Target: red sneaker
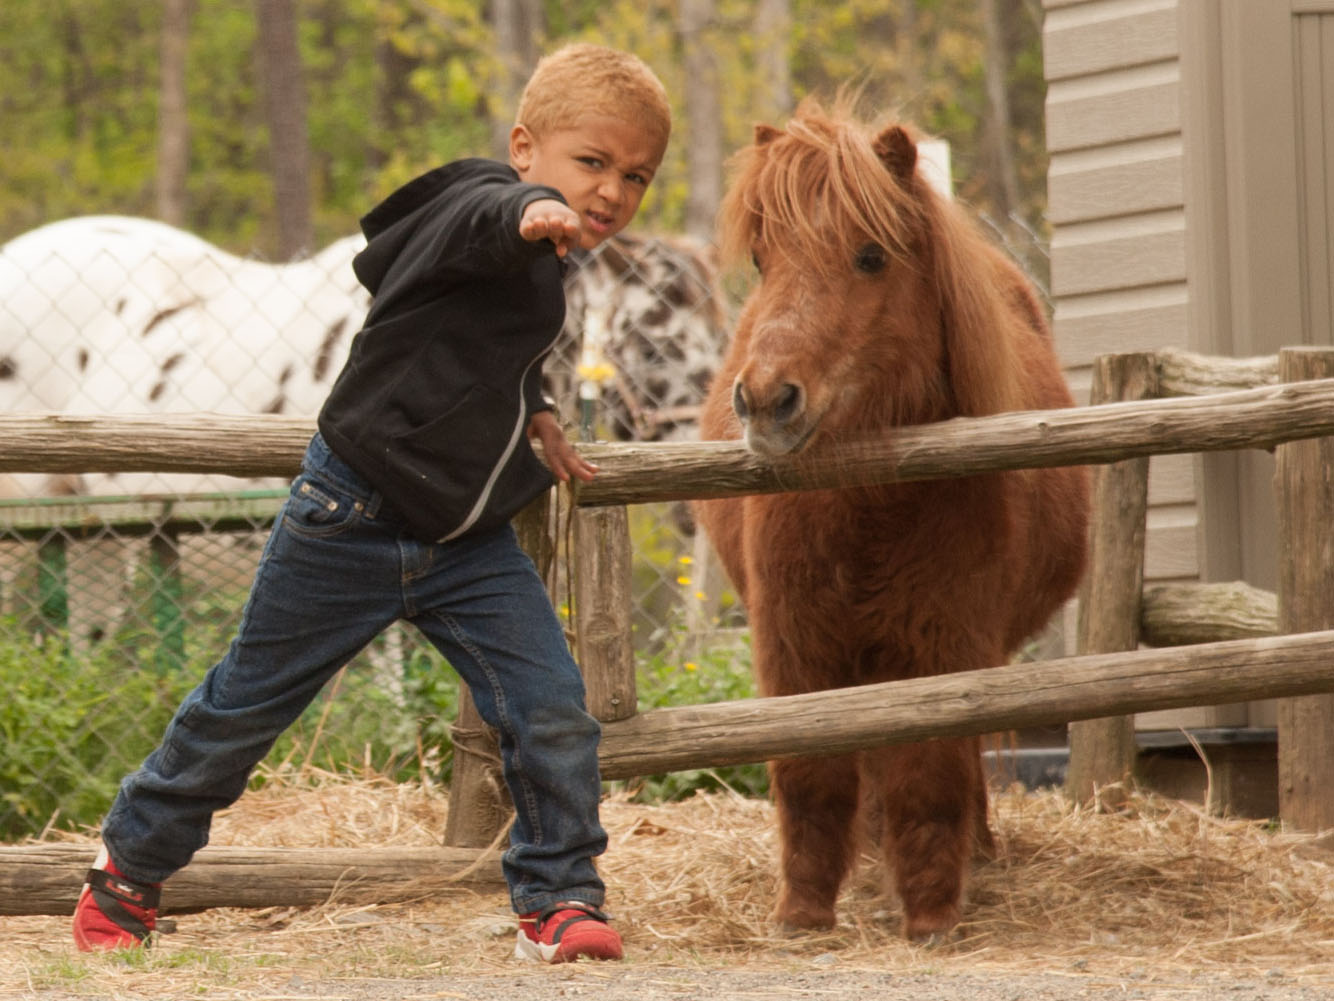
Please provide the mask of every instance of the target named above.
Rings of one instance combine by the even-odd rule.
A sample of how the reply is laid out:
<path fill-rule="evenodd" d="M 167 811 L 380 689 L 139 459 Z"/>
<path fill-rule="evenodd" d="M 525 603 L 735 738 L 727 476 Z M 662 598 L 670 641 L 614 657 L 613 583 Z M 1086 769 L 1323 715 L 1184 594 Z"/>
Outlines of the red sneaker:
<path fill-rule="evenodd" d="M 515 954 L 516 958 L 551 963 L 571 962 L 581 957 L 598 960 L 618 960 L 622 958 L 622 941 L 618 933 L 607 925 L 608 917 L 592 905 L 577 901 L 562 901 L 541 912 L 534 912 L 521 916 Z"/>
<path fill-rule="evenodd" d="M 161 883 L 148 884 L 131 881 L 118 870 L 103 847 L 94 862 L 77 902 L 73 922 L 73 936 L 78 949 L 86 951 L 144 947 L 155 926 Z"/>

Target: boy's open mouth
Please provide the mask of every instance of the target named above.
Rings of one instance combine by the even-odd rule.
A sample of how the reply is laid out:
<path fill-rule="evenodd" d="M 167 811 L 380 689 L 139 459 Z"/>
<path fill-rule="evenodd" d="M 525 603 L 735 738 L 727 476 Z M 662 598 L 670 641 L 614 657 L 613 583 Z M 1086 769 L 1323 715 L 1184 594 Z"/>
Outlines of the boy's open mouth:
<path fill-rule="evenodd" d="M 594 226 L 598 231 L 604 231 L 610 228 L 614 222 L 614 217 L 609 215 L 591 210 L 587 210 L 585 214 L 587 218 Z"/>

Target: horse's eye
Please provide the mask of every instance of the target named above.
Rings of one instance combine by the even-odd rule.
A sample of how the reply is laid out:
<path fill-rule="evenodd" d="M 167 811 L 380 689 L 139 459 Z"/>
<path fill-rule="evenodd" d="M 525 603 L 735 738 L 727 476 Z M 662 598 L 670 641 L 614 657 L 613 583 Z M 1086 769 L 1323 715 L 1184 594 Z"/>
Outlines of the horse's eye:
<path fill-rule="evenodd" d="M 854 263 L 857 269 L 868 274 L 875 274 L 882 270 L 886 263 L 886 255 L 884 249 L 879 245 L 872 243 L 864 246 L 855 254 Z"/>

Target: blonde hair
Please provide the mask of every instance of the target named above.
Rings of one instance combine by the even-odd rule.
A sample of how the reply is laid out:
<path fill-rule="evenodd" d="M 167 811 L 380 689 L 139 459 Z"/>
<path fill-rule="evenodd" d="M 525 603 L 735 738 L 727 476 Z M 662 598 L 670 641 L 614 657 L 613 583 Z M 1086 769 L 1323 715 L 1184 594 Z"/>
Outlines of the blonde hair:
<path fill-rule="evenodd" d="M 591 113 L 617 118 L 641 126 L 665 149 L 671 130 L 671 112 L 665 88 L 649 66 L 633 54 L 589 43 L 575 43 L 565 46 L 540 60 L 521 94 L 515 120 L 539 138 L 557 130 L 572 127 L 584 116 Z"/>

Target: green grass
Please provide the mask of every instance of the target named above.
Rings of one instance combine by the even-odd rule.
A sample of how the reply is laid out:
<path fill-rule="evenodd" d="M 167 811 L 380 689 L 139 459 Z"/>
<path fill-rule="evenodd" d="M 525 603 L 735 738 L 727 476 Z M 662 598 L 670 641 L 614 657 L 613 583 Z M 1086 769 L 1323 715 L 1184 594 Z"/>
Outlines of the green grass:
<path fill-rule="evenodd" d="M 125 628 L 77 655 L 64 635 L 35 633 L 16 620 L 0 620 L 0 743 L 0 841 L 18 840 L 51 827 L 73 830 L 96 825 L 110 804 L 121 779 L 155 747 L 181 700 L 195 687 L 230 640 L 241 595 L 228 600 L 212 594 L 189 607 L 183 667 L 162 670 L 157 635 L 150 628 Z M 447 784 L 453 767 L 449 729 L 457 715 L 458 679 L 437 652 L 409 632 L 404 642 L 402 669 L 387 686 L 364 657 L 336 677 L 295 725 L 282 735 L 253 781 L 258 784 L 273 775 L 286 781 L 306 768 L 343 774 L 376 774 L 407 782 L 425 773 Z M 751 697 L 749 647 L 743 644 L 686 656 L 687 643 L 678 636 L 641 660 L 637 670 L 640 710 Z M 749 765 L 645 777 L 628 786 L 639 800 L 678 800 L 700 789 L 729 788 L 746 795 L 762 795 L 768 788 L 764 766 Z"/>

